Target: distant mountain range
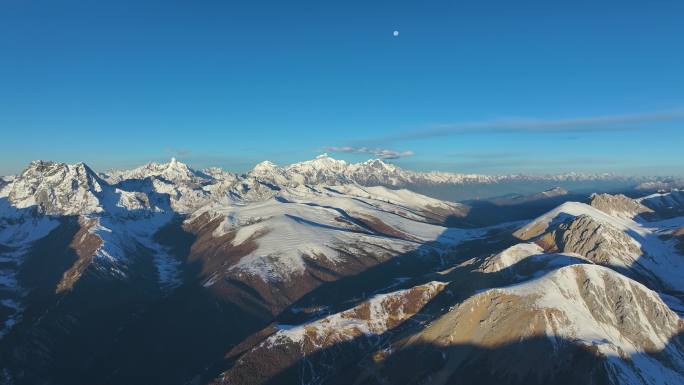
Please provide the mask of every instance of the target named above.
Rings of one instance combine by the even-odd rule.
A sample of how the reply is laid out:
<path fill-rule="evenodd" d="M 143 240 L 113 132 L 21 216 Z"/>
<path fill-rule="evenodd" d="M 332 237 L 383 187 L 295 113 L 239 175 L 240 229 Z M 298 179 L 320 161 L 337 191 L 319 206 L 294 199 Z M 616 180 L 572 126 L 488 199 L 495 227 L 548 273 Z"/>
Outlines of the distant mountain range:
<path fill-rule="evenodd" d="M 197 171 L 174 159 L 165 164 L 151 163 L 135 169 L 97 173 L 86 165 L 34 161 L 19 175 L 0 178 L 0 385 L 13 384 L 449 384 L 684 384 L 684 194 L 677 179 L 573 174 L 550 176 L 490 176 L 406 171 L 377 159 L 353 165 L 324 155 L 313 160 L 282 167 L 264 161 L 244 175 L 213 168 Z M 477 193 L 488 199 L 460 201 Z"/>
<path fill-rule="evenodd" d="M 623 176 L 611 174 L 594 174 L 572 173 L 552 175 L 502 175 L 498 176 L 441 172 L 419 172 L 404 170 L 392 164 L 376 159 L 360 163 L 348 163 L 342 160 L 336 160 L 324 154 L 314 159 L 282 167 L 268 161 L 261 162 L 246 174 L 231 173 L 218 168 L 196 170 L 174 159 L 167 163 L 150 163 L 132 170 L 113 170 L 103 173 L 96 173 L 86 165 L 81 163 L 73 165 L 43 161 L 32 162 L 18 177 L 23 181 L 34 180 L 42 173 L 89 178 L 95 184 L 107 183 L 113 185 L 128 180 L 143 180 L 150 177 L 155 188 L 159 192 L 181 187 L 175 194 L 179 200 L 182 194 L 184 203 L 175 199 L 174 204 L 189 204 L 184 209 L 191 210 L 193 205 L 200 204 L 212 194 L 220 195 L 230 188 L 235 197 L 249 199 L 242 194 L 254 194 L 250 186 L 258 189 L 267 194 L 266 190 L 258 188 L 255 184 L 278 186 L 293 186 L 305 184 L 316 185 L 320 184 L 335 185 L 354 183 L 364 186 L 384 186 L 394 188 L 406 188 L 439 198 L 454 201 L 477 198 L 484 199 L 513 193 L 529 194 L 548 189 L 561 188 L 572 191 L 605 191 L 631 189 L 650 191 L 684 187 L 684 179 L 672 177 Z M 0 186 L 14 180 L 15 176 L 0 177 Z M 248 186 L 241 193 L 239 185 Z M 16 191 L 15 195 L 20 196 L 22 191 Z"/>

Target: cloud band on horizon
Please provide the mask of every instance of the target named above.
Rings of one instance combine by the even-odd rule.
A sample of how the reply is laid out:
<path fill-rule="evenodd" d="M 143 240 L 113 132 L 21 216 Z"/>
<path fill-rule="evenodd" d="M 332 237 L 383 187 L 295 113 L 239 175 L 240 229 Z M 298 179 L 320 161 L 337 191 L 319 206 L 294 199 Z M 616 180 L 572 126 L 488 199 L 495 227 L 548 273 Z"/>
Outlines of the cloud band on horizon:
<path fill-rule="evenodd" d="M 561 133 L 586 133 L 635 130 L 639 128 L 629 125 L 637 123 L 671 121 L 684 120 L 684 108 L 673 109 L 673 110 L 632 114 L 595 116 L 587 117 L 552 119 L 518 118 L 511 118 L 481 121 L 441 124 L 434 125 L 427 129 L 407 131 L 391 135 L 364 140 L 359 140 L 352 142 L 357 146 L 361 146 L 376 143 L 389 143 L 393 142 L 456 135 L 490 133 L 544 133 L 548 134 Z"/>
<path fill-rule="evenodd" d="M 331 146 L 326 146 L 321 148 L 324 151 L 338 153 L 347 153 L 366 154 L 370 154 L 379 158 L 387 160 L 396 159 L 402 158 L 414 155 L 414 152 L 409 150 L 402 151 L 398 151 L 387 149 L 379 149 L 377 148 L 373 149 L 365 147 L 341 146 L 343 147 Z"/>

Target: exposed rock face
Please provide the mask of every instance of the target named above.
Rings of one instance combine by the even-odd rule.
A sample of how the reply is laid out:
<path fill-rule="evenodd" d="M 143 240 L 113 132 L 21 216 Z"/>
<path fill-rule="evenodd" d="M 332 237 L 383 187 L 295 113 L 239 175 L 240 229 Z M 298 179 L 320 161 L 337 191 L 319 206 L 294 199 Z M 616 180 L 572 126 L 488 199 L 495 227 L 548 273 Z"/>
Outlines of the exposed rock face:
<path fill-rule="evenodd" d="M 523 176 L 497 177 L 443 173 L 413 173 L 376 159 L 354 165 L 325 156 L 284 167 L 265 161 L 243 176 L 216 169 L 195 170 L 176 160 L 98 176 L 85 165 L 35 161 L 20 175 L 0 180 L 0 384 L 114 384 L 293 383 L 621 383 L 682 383 L 681 322 L 675 313 L 684 295 L 681 218 L 677 217 L 677 194 L 657 194 L 636 201 L 622 196 L 594 195 L 591 206 L 572 202 L 561 205 L 514 233 L 528 243 L 513 244 L 512 223 L 481 229 L 466 220 L 474 206 L 436 200 L 407 190 L 383 188 L 418 183 L 435 185 L 538 180 Z M 550 205 L 570 199 L 565 190 L 553 189 L 530 197 Z M 604 179 L 610 176 L 567 175 L 540 179 L 555 181 Z M 445 221 L 459 217 L 469 229 L 444 227 Z M 640 279 L 658 294 L 620 274 Z M 505 204 L 527 199 L 508 195 Z"/>
<path fill-rule="evenodd" d="M 8 195 L 8 199 L 15 207 L 24 208 L 37 205 L 41 212 L 48 214 L 74 215 L 84 213 L 101 212 L 102 210 L 98 195 L 103 191 L 103 182 L 89 167 L 82 163 L 71 165 L 60 163 L 40 161 L 34 161 L 9 185 L 4 193 Z"/>
<path fill-rule="evenodd" d="M 495 383 L 518 384 L 574 383 L 593 384 L 605 383 L 618 384 L 631 383 L 648 384 L 677 383 L 684 380 L 684 360 L 678 351 L 681 347 L 678 335 L 684 327 L 679 317 L 664 304 L 657 294 L 611 270 L 591 265 L 575 265 L 561 268 L 550 274 L 522 285 L 486 291 L 472 297 L 450 311 L 413 336 L 400 343 L 400 350 L 388 357 L 382 365 L 370 370 L 378 370 L 385 382 L 398 384 Z"/>
<path fill-rule="evenodd" d="M 564 252 L 576 253 L 584 256 L 595 263 L 605 265 L 616 264 L 630 267 L 642 253 L 639 244 L 623 232 L 609 225 L 598 222 L 588 215 L 581 215 L 567 222 L 559 224 L 555 232 L 556 247 Z"/>
<path fill-rule="evenodd" d="M 70 268 L 64 272 L 62 278 L 57 285 L 56 292 L 59 293 L 66 290 L 72 289 L 75 284 L 86 270 L 96 255 L 97 251 L 102 247 L 103 243 L 102 239 L 90 231 L 92 227 L 97 225 L 97 220 L 82 218 L 79 221 L 80 230 L 75 235 L 70 245 L 75 252 L 78 258 Z"/>
<path fill-rule="evenodd" d="M 653 210 L 634 200 L 621 194 L 614 195 L 608 194 L 593 194 L 591 197 L 591 201 L 590 205 L 610 215 L 619 217 L 632 218 L 638 215 L 653 212 Z"/>
<path fill-rule="evenodd" d="M 166 163 L 150 163 L 132 170 L 116 171 L 112 171 L 104 175 L 109 182 L 115 184 L 122 181 L 139 179 L 137 180 L 153 177 L 157 177 L 170 182 L 181 183 L 186 183 L 199 185 L 209 183 L 213 177 L 230 178 L 232 174 L 226 173 L 222 173 L 215 169 L 210 170 L 206 173 L 194 170 L 187 166 L 187 165 L 172 158 L 170 162 Z"/>
<path fill-rule="evenodd" d="M 576 203 L 567 203 L 536 219 L 514 233 L 517 238 L 524 240 L 532 240 L 550 252 L 566 252 L 577 253 L 599 264 L 611 267 L 656 289 L 671 291 L 675 293 L 684 293 L 684 281 L 675 273 L 684 267 L 684 262 L 678 254 L 675 243 L 664 238 L 670 232 L 672 227 L 682 222 L 679 218 L 662 221 L 649 221 L 642 219 L 638 222 L 620 215 L 613 216 L 587 205 Z"/>
<path fill-rule="evenodd" d="M 278 330 L 264 341 L 242 356 L 230 370 L 220 375 L 213 383 L 217 384 L 266 383 L 277 374 L 298 364 L 306 371 L 308 364 L 304 360 L 310 357 L 315 361 L 310 364 L 318 369 L 314 372 L 306 373 L 304 378 L 310 376 L 324 382 L 327 375 L 332 375 L 344 360 L 349 358 L 350 352 L 362 353 L 378 345 L 380 341 L 377 337 L 394 328 L 413 316 L 445 287 L 445 283 L 432 282 L 408 289 L 376 296 L 348 310 L 335 314 L 299 326 L 277 325 Z M 321 357 L 313 358 L 317 353 L 325 350 L 326 354 Z M 330 365 L 330 371 L 326 373 L 324 366 Z M 300 378 L 290 378 L 294 382 Z M 350 345 L 342 347 L 346 342 Z"/>

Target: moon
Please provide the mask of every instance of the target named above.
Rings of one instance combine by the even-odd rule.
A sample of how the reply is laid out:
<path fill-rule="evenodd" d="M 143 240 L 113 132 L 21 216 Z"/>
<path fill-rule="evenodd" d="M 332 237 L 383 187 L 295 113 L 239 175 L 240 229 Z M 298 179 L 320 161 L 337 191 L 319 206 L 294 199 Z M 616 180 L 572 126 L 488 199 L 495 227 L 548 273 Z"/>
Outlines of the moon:
<path fill-rule="evenodd" d="M 393 31 L 393 35 L 394 37 L 398 37 L 399 36 L 399 32 L 400 31 L 397 30 Z"/>

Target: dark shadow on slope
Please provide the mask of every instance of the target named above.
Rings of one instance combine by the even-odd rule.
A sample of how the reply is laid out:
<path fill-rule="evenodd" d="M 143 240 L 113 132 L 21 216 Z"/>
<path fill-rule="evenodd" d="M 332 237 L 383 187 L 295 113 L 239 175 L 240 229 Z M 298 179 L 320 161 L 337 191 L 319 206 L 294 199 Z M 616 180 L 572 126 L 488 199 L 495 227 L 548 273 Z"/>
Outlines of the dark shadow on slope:
<path fill-rule="evenodd" d="M 344 227 L 341 227 L 324 224 L 306 219 L 301 217 L 289 214 L 285 214 L 285 217 L 289 218 L 299 223 L 315 227 L 317 227 L 329 230 L 346 232 L 350 231 L 354 232 L 354 231 Z"/>
<path fill-rule="evenodd" d="M 56 384 L 78 384 L 85 368 L 89 365 L 90 361 L 107 350 L 112 341 L 110 335 L 127 317 L 154 295 L 152 285 L 130 285 L 124 281 L 109 279 L 101 279 L 102 273 L 91 266 L 84 271 L 82 276 L 70 290 L 57 292 L 57 284 L 62 278 L 65 271 L 79 258 L 71 243 L 80 228 L 76 218 L 62 217 L 60 226 L 45 237 L 33 243 L 18 272 L 19 284 L 28 294 L 21 300 L 25 307 L 21 320 L 1 342 L 0 352 L 6 375 L 11 373 L 14 378 L 13 385 L 42 383 L 47 380 Z M 131 269 L 135 274 L 153 276 L 152 265 L 132 263 Z"/>
<path fill-rule="evenodd" d="M 564 181 L 544 180 L 542 181 L 508 181 L 493 183 L 434 184 L 410 184 L 399 186 L 385 186 L 392 189 L 403 188 L 425 195 L 439 199 L 456 202 L 470 200 L 484 200 L 499 197 L 505 194 L 513 194 L 528 195 L 554 188 L 559 187 L 577 194 L 589 194 L 595 192 L 616 193 L 634 191 L 635 181 L 606 180 L 602 181 Z"/>
<path fill-rule="evenodd" d="M 184 264 L 184 284 L 167 295 L 151 303 L 128 320 L 116 333 L 116 343 L 108 350 L 107 354 L 90 367 L 88 373 L 89 382 L 83 380 L 82 385 L 90 383 L 139 385 L 196 383 L 217 370 L 212 368 L 222 361 L 227 349 L 267 325 L 270 320 L 258 317 L 227 299 L 217 296 L 201 285 L 201 260 Z M 194 235 L 184 231 L 180 218 L 158 232 L 156 239 L 159 243 L 172 249 L 173 254 L 182 259 L 190 254 L 190 247 L 195 240 Z"/>
<path fill-rule="evenodd" d="M 0 385 L 11 379 L 13 385 L 30 385 L 40 383 L 60 385 L 121 384 L 183 384 L 196 378 L 222 359 L 227 349 L 266 325 L 270 320 L 256 317 L 242 308 L 214 295 L 201 286 L 199 277 L 200 261 L 184 265 L 184 285 L 171 293 L 160 291 L 157 273 L 150 250 L 135 242 L 123 243 L 128 266 L 125 279 L 114 278 L 100 269 L 108 267 L 106 260 L 99 260 L 97 265 L 88 263 L 80 276 L 68 290 L 56 292 L 57 284 L 79 257 L 71 244 L 80 229 L 77 217 L 59 217 L 61 224 L 47 236 L 34 242 L 18 272 L 19 283 L 28 293 L 21 301 L 25 306 L 22 319 L 0 342 Z M 195 237 L 181 229 L 182 218 L 178 218 L 158 233 L 154 240 L 184 261 Z M 116 185 L 134 192 L 145 192 L 152 203 L 168 211 L 171 207 L 168 194 L 154 193 L 149 178 L 142 181 L 131 181 Z M 105 216 L 110 221 L 156 215 L 146 210 L 130 210 L 119 208 Z M 115 204 L 120 195 L 107 188 L 97 195 L 107 207 Z M 19 210 L 39 217 L 35 207 Z M 14 251 L 3 245 L 1 253 Z"/>
<path fill-rule="evenodd" d="M 639 253 L 630 265 L 626 266 L 609 262 L 611 257 L 601 246 L 613 238 L 606 239 L 601 235 L 606 226 L 615 227 L 589 217 L 592 223 L 599 224 L 594 227 L 582 224 L 578 227 L 582 232 L 575 230 L 573 234 L 580 234 L 585 238 L 589 240 L 597 238 L 592 250 L 586 251 L 577 246 L 578 242 L 568 244 L 565 239 L 568 235 L 567 231 L 573 221 L 582 222 L 584 215 L 572 215 L 561 212 L 549 223 L 547 228 L 543 230 L 537 235 L 531 237 L 523 236 L 526 241 L 533 241 L 537 243 L 549 252 L 574 252 L 583 253 L 599 264 L 637 281 L 657 292 L 665 302 L 671 305 L 676 305 L 676 311 L 682 314 L 684 310 L 681 304 L 674 304 L 678 301 L 684 304 L 684 293 L 664 280 L 660 274 L 672 273 L 669 283 L 678 279 L 675 272 L 670 272 L 661 267 L 669 261 L 675 261 L 682 255 L 676 255 L 678 251 L 674 242 L 668 245 L 658 232 L 647 232 L 643 234 L 629 228 L 615 230 L 624 233 L 639 244 Z M 653 227 L 655 218 L 647 214 L 634 217 L 634 221 L 646 227 Z"/>
<path fill-rule="evenodd" d="M 145 194 L 149 200 L 149 205 L 158 207 L 164 212 L 173 212 L 170 195 L 166 193 L 158 193 L 154 187 L 153 182 L 156 177 L 148 177 L 140 180 L 136 179 L 124 180 L 110 187 L 114 189 L 120 189 L 128 192 L 141 193 Z M 132 217 L 148 213 L 153 214 L 146 210 L 132 210 L 118 206 L 115 202 L 106 202 L 109 204 L 106 207 L 108 214 L 121 215 Z M 158 178 L 166 183 L 171 183 L 162 178 Z M 121 193 L 114 192 L 113 195 L 121 195 Z M 101 199 L 105 201 L 106 197 Z"/>
<path fill-rule="evenodd" d="M 426 243 L 415 250 L 395 256 L 383 262 L 370 266 L 356 274 L 345 276 L 332 281 L 325 282 L 293 303 L 276 318 L 279 323 L 300 323 L 322 314 L 321 309 L 326 313 L 334 313 L 354 306 L 360 302 L 375 294 L 408 286 L 414 282 L 405 278 L 419 276 L 444 269 L 448 265 L 459 263 L 471 258 L 484 257 L 516 243 L 516 241 L 506 229 L 497 229 L 486 237 L 464 241 L 446 254 L 439 253 L 440 247 L 435 248 L 433 243 Z M 435 242 L 440 243 L 439 237 Z M 305 309 L 311 309 L 311 313 Z"/>
<path fill-rule="evenodd" d="M 327 209 L 335 211 L 347 222 L 357 226 L 362 229 L 371 234 L 376 233 L 383 236 L 395 238 L 391 234 L 379 233 L 373 229 L 364 222 L 350 215 L 343 209 L 331 206 L 321 205 L 307 202 L 302 204 L 312 207 L 315 207 Z"/>
<path fill-rule="evenodd" d="M 432 319 L 445 312 L 451 307 L 462 302 L 480 290 L 508 285 L 537 277 L 560 266 L 549 264 L 551 258 L 542 259 L 532 256 L 524 262 L 495 273 L 484 273 L 476 271 L 480 264 L 476 263 L 456 267 L 445 273 L 431 273 L 411 279 L 394 286 L 384 286 L 373 292 L 372 289 L 384 284 L 381 278 L 385 278 L 393 272 L 391 260 L 357 275 L 322 285 L 311 293 L 313 302 L 307 302 L 307 296 L 293 305 L 290 309 L 279 316 L 278 322 L 288 324 L 300 324 L 351 308 L 370 296 L 380 292 L 387 292 L 422 284 L 431 281 L 451 281 L 447 288 L 430 301 L 420 312 L 404 322 L 401 326 L 379 336 L 357 339 L 364 348 L 381 346 L 383 342 L 405 330 L 414 330 L 422 327 Z M 282 383 L 293 381 L 294 375 L 309 367 L 309 360 L 304 360 L 301 365 L 291 368 Z M 269 371 L 260 369 L 260 364 L 256 362 L 254 371 L 240 377 L 247 379 L 258 378 Z M 282 351 L 274 355 L 263 357 L 264 362 L 275 360 L 273 366 L 285 359 L 278 354 L 293 354 L 293 351 Z M 228 370 L 239 356 L 238 351 L 224 363 L 223 371 Z M 586 261 L 576 258 L 564 257 L 565 266 Z M 335 357 L 322 365 L 334 367 L 339 357 Z M 416 276 L 418 271 L 411 265 L 408 270 Z M 368 295 L 353 296 L 365 289 Z M 308 314 L 301 310 L 307 307 L 314 310 Z M 405 257 L 420 261 L 416 256 L 408 255 Z M 266 331 L 265 337 L 276 330 Z M 326 307 L 324 311 L 319 310 L 322 306 Z M 249 349 L 247 345 L 242 351 Z M 324 357 L 332 357 L 323 353 Z M 532 272 L 540 273 L 533 276 Z"/>
<path fill-rule="evenodd" d="M 313 289 L 299 298 L 291 301 L 289 306 L 267 324 L 273 321 L 280 323 L 299 323 L 323 316 L 328 313 L 352 307 L 369 296 L 382 292 L 408 286 L 411 282 L 401 282 L 403 277 L 414 277 L 421 274 L 437 271 L 443 268 L 445 264 L 479 255 L 485 256 L 501 247 L 508 246 L 513 240 L 509 232 L 499 228 L 497 233 L 491 234 L 485 243 L 482 239 L 465 241 L 458 247 L 460 251 L 445 255 L 440 255 L 432 244 L 426 244 L 411 252 L 393 256 L 383 261 L 377 259 L 363 260 L 351 259 L 350 263 L 357 265 L 358 272 L 345 276 L 338 273 L 319 278 L 319 274 L 325 275 L 321 268 L 311 265 L 315 260 L 307 260 L 309 275 L 295 279 L 300 281 L 306 279 L 316 281 Z M 269 334 L 267 330 L 262 330 L 262 337 L 243 341 L 240 348 L 229 354 L 225 360 L 215 367 L 215 371 L 207 378 L 212 379 L 233 365 L 239 352 L 249 348 L 250 344 L 257 343 Z M 267 325 L 261 324 L 262 329 Z"/>
<path fill-rule="evenodd" d="M 648 269 L 648 266 L 644 266 L 643 258 L 652 258 L 657 264 L 659 257 L 662 258 L 662 254 L 656 253 L 649 253 L 643 245 L 652 245 L 660 243 L 663 247 L 662 252 L 677 254 L 676 247 L 665 243 L 657 234 L 649 233 L 645 236 L 632 230 L 628 230 L 627 234 L 641 244 L 641 256 L 634 261 L 637 266 L 631 266 L 631 268 L 638 268 L 638 274 L 636 279 L 655 291 L 669 295 L 676 298 L 684 304 L 684 292 L 673 287 L 667 282 L 659 277 Z M 622 267 L 610 266 L 616 270 Z M 684 256 L 680 255 L 675 256 L 671 256 L 684 258 Z"/>
<path fill-rule="evenodd" d="M 585 194 L 568 194 L 560 196 L 542 199 L 537 199 L 518 203 L 514 201 L 508 203 L 486 200 L 467 201 L 462 203 L 467 204 L 470 208 L 468 212 L 465 216 L 451 216 L 446 219 L 445 225 L 451 227 L 465 227 L 463 228 L 488 226 L 506 222 L 531 219 L 535 218 L 566 202 L 573 201 L 586 202 L 590 196 Z"/>
<path fill-rule="evenodd" d="M 428 379 L 442 378 L 444 384 L 475 385 L 483 384 L 504 385 L 556 384 L 561 385 L 597 385 L 620 384 L 620 380 L 614 377 L 613 370 L 609 368 L 607 358 L 599 354 L 596 346 L 579 346 L 575 341 L 559 338 L 550 339 L 546 336 L 537 336 L 518 341 L 511 341 L 498 346 L 490 347 L 467 344 L 458 344 L 442 346 L 421 343 L 413 345 L 390 356 L 383 363 L 374 365 L 367 362 L 362 362 L 364 373 L 358 376 L 359 364 L 352 363 L 328 381 L 317 382 L 321 384 L 344 384 L 353 383 L 367 385 L 396 384 L 419 384 Z M 682 350 L 684 339 L 681 333 L 669 340 L 667 349 Z M 635 360 L 639 355 L 660 356 L 660 352 L 632 354 L 624 363 L 629 367 L 629 360 Z M 284 383 L 278 379 L 268 385 Z M 676 372 L 678 368 L 671 368 Z"/>
<path fill-rule="evenodd" d="M 545 197 L 540 193 L 524 196 L 505 197 L 471 200 L 466 200 L 461 202 L 469 207 L 468 213 L 464 216 L 451 216 L 446 220 L 445 225 L 451 227 L 478 227 L 513 221 L 533 219 L 549 211 L 566 202 L 577 202 L 590 203 L 592 193 L 603 192 L 626 195 L 632 197 L 637 197 L 644 194 L 630 189 L 611 189 L 606 191 L 598 190 L 582 192 L 577 190 L 567 194 L 549 197 Z M 661 209 L 662 218 L 670 218 L 676 215 L 676 210 Z"/>
<path fill-rule="evenodd" d="M 564 385 L 610 385 L 609 373 L 604 366 L 605 360 L 590 348 L 581 347 L 568 340 L 558 340 L 554 346 L 545 335 L 490 348 L 473 345 L 454 344 L 445 347 L 429 344 L 419 344 L 390 355 L 381 362 L 373 362 L 364 347 L 369 345 L 361 341 L 351 341 L 339 344 L 308 357 L 263 383 L 268 385 L 305 384 L 329 385 L 338 384 L 381 385 L 421 384 L 438 377 L 443 378 L 444 384 L 511 385 L 551 384 Z"/>
<path fill-rule="evenodd" d="M 684 190 L 674 190 L 664 195 L 657 195 L 648 199 L 644 199 L 641 203 L 653 210 L 656 215 L 659 219 L 666 219 L 684 215 Z M 642 192 L 639 197 L 644 197 L 647 195 Z"/>
<path fill-rule="evenodd" d="M 401 347 L 402 343 L 425 328 L 430 322 L 469 298 L 480 290 L 511 285 L 533 277 L 521 279 L 514 272 L 538 270 L 538 266 L 524 266 L 530 262 L 526 260 L 497 273 L 480 273 L 464 269 L 448 274 L 452 283 L 418 313 L 397 327 L 378 336 L 362 336 L 327 347 L 302 358 L 298 347 L 290 345 L 280 347 L 271 355 L 262 352 L 253 363 L 248 356 L 243 357 L 240 376 L 230 377 L 231 384 L 252 384 L 261 383 L 271 385 L 300 383 L 315 384 L 418 384 L 429 378 L 434 378 L 442 371 L 445 384 L 611 384 L 611 371 L 604 366 L 606 360 L 597 354 L 596 346 L 579 346 L 573 341 L 557 338 L 542 336 L 507 342 L 491 347 L 463 344 L 436 346 L 431 344 L 411 343 L 404 349 L 392 352 L 392 348 Z M 269 368 L 262 367 L 262 362 L 282 363 L 287 361 L 287 357 L 298 357 L 295 362 L 269 376 Z M 684 350 L 684 340 L 681 333 L 670 340 L 666 349 Z M 675 364 L 664 359 L 662 352 L 650 352 L 649 356 L 662 359 L 665 366 Z M 550 273 L 560 266 L 553 266 L 541 270 L 542 274 Z M 582 260 L 568 260 L 565 266 L 583 262 Z M 669 367 L 675 372 L 684 370 L 680 367 Z M 235 378 L 246 380 L 234 382 Z"/>
<path fill-rule="evenodd" d="M 35 304 L 30 309 L 50 303 L 55 288 L 64 271 L 78 258 L 69 248 L 69 244 L 74 235 L 78 230 L 78 223 L 76 217 L 65 217 L 63 218 L 53 218 L 57 226 L 46 233 L 42 239 L 35 240 L 29 248 L 23 249 L 24 241 L 18 246 L 19 239 L 7 239 L 8 244 L 0 244 L 0 299 L 18 303 L 27 301 Z M 12 206 L 8 199 L 3 197 L 0 201 L 0 212 L 11 214 L 6 217 L 0 217 L 0 232 L 15 226 L 21 227 L 25 223 L 32 224 L 42 218 L 36 206 L 25 208 L 16 208 Z M 0 303 L 0 326 L 4 326 L 4 322 L 16 314 L 15 310 Z M 27 226 L 17 232 L 30 237 L 34 235 L 26 232 L 32 227 Z M 20 287 L 12 287 L 15 282 Z M 45 253 L 53 257 L 44 257 Z M 0 338 L 0 347 L 3 342 Z"/>

